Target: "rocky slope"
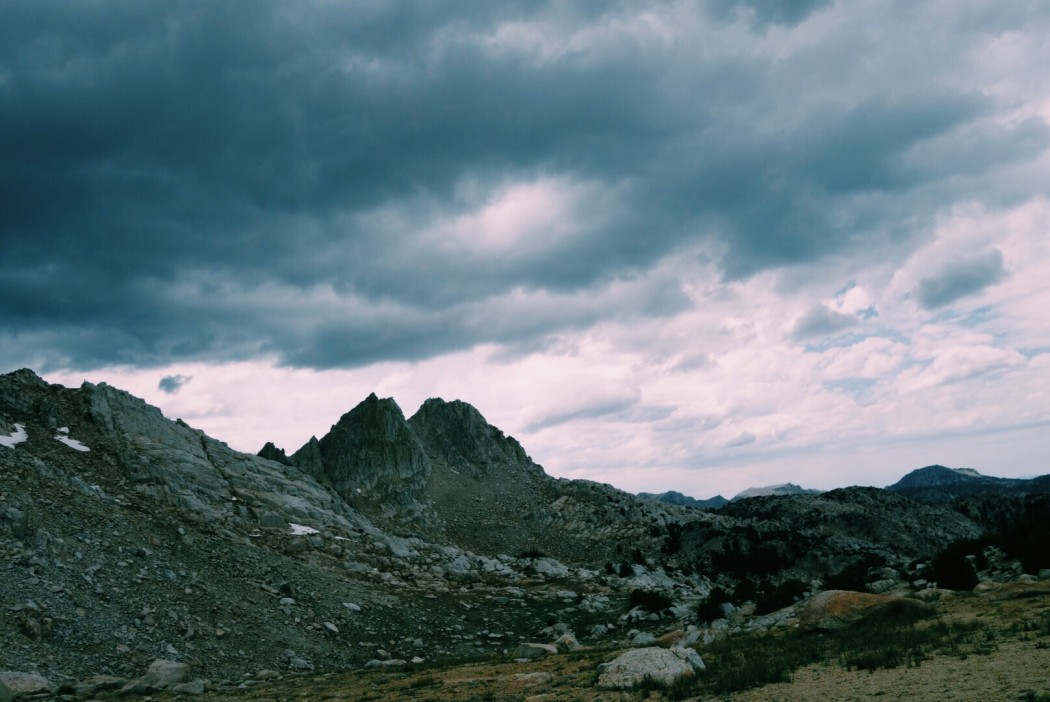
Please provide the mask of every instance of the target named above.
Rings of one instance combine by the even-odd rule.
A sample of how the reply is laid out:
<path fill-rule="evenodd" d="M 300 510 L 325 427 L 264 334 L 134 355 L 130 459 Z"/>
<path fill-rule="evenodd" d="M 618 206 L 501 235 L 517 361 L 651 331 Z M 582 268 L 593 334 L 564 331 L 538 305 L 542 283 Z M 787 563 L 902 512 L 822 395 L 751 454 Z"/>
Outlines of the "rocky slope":
<path fill-rule="evenodd" d="M 756 497 L 731 503 L 719 511 L 720 521 L 687 523 L 676 540 L 679 556 L 691 559 L 695 569 L 710 575 L 731 588 L 746 580 L 763 581 L 772 586 L 790 579 L 808 584 L 817 580 L 817 589 L 833 580 L 833 576 L 850 573 L 852 588 L 864 589 L 867 583 L 880 580 L 905 581 L 920 579 L 914 564 L 930 559 L 950 542 L 977 537 L 983 531 L 974 521 L 947 507 L 917 504 L 901 496 L 876 488 L 851 487 L 818 494 Z"/>
<path fill-rule="evenodd" d="M 958 512 L 871 488 L 741 500 L 713 513 L 644 500 L 599 483 L 552 479 L 519 446 L 466 403 L 430 399 L 408 420 L 393 400 L 369 397 L 291 456 L 269 443 L 258 457 L 239 452 L 117 388 L 87 383 L 75 389 L 51 385 L 25 370 L 0 376 L 0 620 L 0 668 L 44 674 L 57 685 L 99 673 L 129 679 L 158 658 L 191 664 L 199 676 L 236 682 L 247 672 L 272 674 L 485 655 L 511 657 L 521 644 L 572 632 L 586 644 L 641 645 L 671 628 L 689 628 L 696 641 L 694 605 L 708 594 L 713 581 L 732 588 L 758 575 L 774 583 L 793 578 L 812 583 L 858 563 L 883 580 L 919 580 L 914 564 L 956 539 L 978 535 L 982 527 Z"/>
<path fill-rule="evenodd" d="M 512 440 L 504 438 L 463 405 L 430 403 L 413 428 L 391 402 L 372 398 L 343 418 L 329 441 L 311 442 L 321 463 L 297 465 L 240 453 L 116 388 L 86 383 L 76 390 L 49 385 L 28 370 L 0 376 L 0 611 L 0 668 L 42 671 L 55 681 L 95 673 L 129 676 L 159 656 L 191 663 L 205 676 L 226 677 L 262 668 L 280 671 L 356 667 L 370 661 L 472 655 L 504 651 L 555 623 L 586 638 L 595 625 L 618 637 L 627 592 L 636 587 L 676 588 L 683 596 L 704 590 L 704 578 L 675 576 L 636 564 L 622 575 L 605 573 L 603 557 L 616 551 L 618 534 L 654 561 L 660 541 L 653 527 L 675 519 L 674 511 L 599 485 L 556 480 L 544 475 Z M 518 551 L 534 535 L 566 559 Z M 517 538 L 477 528 L 502 521 L 521 526 Z M 423 450 L 437 435 L 451 438 L 444 452 Z"/>

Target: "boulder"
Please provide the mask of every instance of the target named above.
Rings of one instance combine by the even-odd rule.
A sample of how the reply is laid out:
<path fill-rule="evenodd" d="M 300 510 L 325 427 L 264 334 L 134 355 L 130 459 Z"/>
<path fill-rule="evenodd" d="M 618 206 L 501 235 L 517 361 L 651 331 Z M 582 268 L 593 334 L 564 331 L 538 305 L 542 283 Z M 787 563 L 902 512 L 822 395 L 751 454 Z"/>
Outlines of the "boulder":
<path fill-rule="evenodd" d="M 382 668 L 401 667 L 407 665 L 407 661 L 402 659 L 387 659 L 383 660 L 377 659 L 371 659 L 363 667 L 371 669 L 376 668 Z"/>
<path fill-rule="evenodd" d="M 677 647 L 667 649 L 655 647 L 648 647 L 629 650 L 613 660 L 598 667 L 598 688 L 607 690 L 618 689 L 631 689 L 640 684 L 647 678 L 658 684 L 669 685 L 680 679 L 694 676 L 705 669 L 703 661 L 694 649 Z"/>
<path fill-rule="evenodd" d="M 287 528 L 288 524 L 287 520 L 281 515 L 272 511 L 266 511 L 259 517 L 258 522 L 260 528 L 267 529 L 276 529 L 278 530 Z"/>
<path fill-rule="evenodd" d="M 41 675 L 33 673 L 13 671 L 2 671 L 0 675 L 0 699 L 2 699 L 5 692 L 9 695 L 8 699 L 18 696 L 27 696 L 50 692 L 53 686 L 47 678 Z"/>
<path fill-rule="evenodd" d="M 868 593 L 839 590 L 829 590 L 817 594 L 809 600 L 802 612 L 799 623 L 802 628 L 828 630 L 840 628 L 867 617 L 885 614 L 889 611 L 914 610 L 923 610 L 926 606 L 918 600 Z"/>
<path fill-rule="evenodd" d="M 172 687 L 186 681 L 190 671 L 190 665 L 166 659 L 156 659 L 149 667 L 144 675 L 128 683 L 122 690 L 125 694 L 140 695 L 148 694 L 153 691 Z"/>
<path fill-rule="evenodd" d="M 101 691 L 119 689 L 128 683 L 126 679 L 110 675 L 97 674 L 89 677 L 78 683 L 77 688 L 78 694 L 89 696 Z"/>
<path fill-rule="evenodd" d="M 195 695 L 194 696 L 205 694 L 206 689 L 206 685 L 204 681 L 198 679 L 172 686 L 171 691 L 177 694 Z"/>
<path fill-rule="evenodd" d="M 578 642 L 578 641 L 573 633 L 567 632 L 554 641 L 553 644 L 559 652 L 569 652 L 578 650 L 584 647 Z"/>
<path fill-rule="evenodd" d="M 867 588 L 871 593 L 878 594 L 882 594 L 894 587 L 897 583 L 896 579 L 883 579 L 868 583 Z"/>
<path fill-rule="evenodd" d="M 558 649 L 555 645 L 525 642 L 518 645 L 514 651 L 512 657 L 516 659 L 524 659 L 533 660 L 543 658 L 549 655 L 553 655 L 559 653 Z"/>
<path fill-rule="evenodd" d="M 530 687 L 552 683 L 553 678 L 552 674 L 548 672 L 530 672 L 528 673 L 517 673 L 512 676 L 511 682 L 514 687 Z"/>
<path fill-rule="evenodd" d="M 937 601 L 943 598 L 954 596 L 956 591 L 938 588 L 929 588 L 912 593 L 907 597 L 925 602 L 930 602 Z"/>

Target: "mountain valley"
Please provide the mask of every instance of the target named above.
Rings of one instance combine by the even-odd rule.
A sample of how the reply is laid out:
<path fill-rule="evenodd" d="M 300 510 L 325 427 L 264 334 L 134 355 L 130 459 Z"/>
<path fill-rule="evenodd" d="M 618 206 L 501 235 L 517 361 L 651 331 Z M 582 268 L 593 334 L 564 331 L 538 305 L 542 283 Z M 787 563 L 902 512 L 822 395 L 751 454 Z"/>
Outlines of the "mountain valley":
<path fill-rule="evenodd" d="M 1033 525 L 1050 513 L 1044 479 L 1003 483 L 962 472 L 921 473 L 886 489 L 851 487 L 815 494 L 790 485 L 787 494 L 751 495 L 708 509 L 633 495 L 605 484 L 549 477 L 521 447 L 465 402 L 430 399 L 407 419 L 394 401 L 371 395 L 340 418 L 328 433 L 289 453 L 269 443 L 256 455 L 240 453 L 122 390 L 101 383 L 66 389 L 23 369 L 0 377 L 0 669 L 48 681 L 32 693 L 88 699 L 122 689 L 126 693 L 210 694 L 351 671 L 404 676 L 415 670 L 444 670 L 467 661 L 524 666 L 551 666 L 547 656 L 572 655 L 578 660 L 653 647 L 698 652 L 734 636 L 773 635 L 797 623 L 802 609 L 822 590 L 846 590 L 930 602 L 942 596 L 949 571 L 941 556 L 953 547 L 981 582 L 1020 583 L 1043 592 L 1045 535 L 1016 555 L 993 537 L 1018 524 Z M 143 673 L 160 661 L 193 674 L 168 686 Z M 944 485 L 958 478 L 969 487 L 952 496 Z"/>

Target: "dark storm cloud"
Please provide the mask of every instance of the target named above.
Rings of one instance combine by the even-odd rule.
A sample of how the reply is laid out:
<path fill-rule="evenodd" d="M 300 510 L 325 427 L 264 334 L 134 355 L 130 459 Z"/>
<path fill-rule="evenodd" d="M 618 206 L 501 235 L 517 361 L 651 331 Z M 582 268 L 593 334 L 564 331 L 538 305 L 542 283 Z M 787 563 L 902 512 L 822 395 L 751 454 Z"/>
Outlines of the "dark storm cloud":
<path fill-rule="evenodd" d="M 0 35 L 0 327 L 28 358 L 49 355 L 54 364 L 163 363 L 181 358 L 227 358 L 269 353 L 297 365 L 356 365 L 386 358 L 420 358 L 485 342 L 521 343 L 623 313 L 620 304 L 532 313 L 507 303 L 513 291 L 596 296 L 701 238 L 718 243 L 725 276 L 736 277 L 916 235 L 911 228 L 957 197 L 972 195 L 984 174 L 1041 153 L 1048 142 L 1045 124 L 993 122 L 994 103 L 980 94 L 924 85 L 917 93 L 846 80 L 839 100 L 808 103 L 803 90 L 792 108 L 800 117 L 774 126 L 763 98 L 775 71 L 779 83 L 809 84 L 811 69 L 747 51 L 699 59 L 692 41 L 664 42 L 630 31 L 632 6 L 517 3 L 97 2 L 5 3 Z M 547 246 L 465 250 L 443 245 L 455 232 L 437 231 L 429 241 L 419 233 L 476 211 L 508 187 L 554 178 L 563 192 L 579 184 L 573 230 Z M 716 23 L 746 22 L 760 36 L 769 26 L 793 27 L 833 6 L 826 2 L 753 3 L 718 0 L 703 6 Z M 686 303 L 670 283 L 631 314 L 669 314 Z M 319 302 L 292 310 L 268 308 L 275 291 Z M 580 49 L 570 37 L 623 32 Z"/>
<path fill-rule="evenodd" d="M 583 297 L 505 300 L 493 304 L 473 303 L 451 306 L 439 310 L 387 305 L 374 310 L 358 311 L 316 323 L 302 338 L 302 345 L 294 349 L 288 342 L 271 350 L 280 351 L 290 365 L 322 368 L 368 364 L 386 360 L 416 361 L 464 348 L 465 341 L 483 340 L 504 345 L 502 361 L 535 351 L 553 331 L 584 329 L 608 318 L 665 317 L 681 311 L 691 304 L 679 288 L 671 288 L 666 280 L 638 281 L 618 293 Z"/>
<path fill-rule="evenodd" d="M 158 389 L 167 394 L 175 394 L 186 384 L 192 380 L 193 377 L 181 375 L 170 375 L 162 378 L 158 384 Z"/>
<path fill-rule="evenodd" d="M 812 13 L 831 4 L 831 0 L 784 0 L 772 2 L 765 0 L 709 0 L 708 6 L 714 16 L 726 20 L 735 19 L 738 15 L 760 27 L 772 24 L 781 24 L 794 25 L 804 20 Z"/>
<path fill-rule="evenodd" d="M 997 249 L 992 250 L 956 261 L 948 265 L 936 275 L 922 279 L 915 291 L 916 298 L 922 307 L 930 310 L 946 306 L 960 299 L 974 294 L 1002 280 L 1006 274 L 1002 252 Z"/>

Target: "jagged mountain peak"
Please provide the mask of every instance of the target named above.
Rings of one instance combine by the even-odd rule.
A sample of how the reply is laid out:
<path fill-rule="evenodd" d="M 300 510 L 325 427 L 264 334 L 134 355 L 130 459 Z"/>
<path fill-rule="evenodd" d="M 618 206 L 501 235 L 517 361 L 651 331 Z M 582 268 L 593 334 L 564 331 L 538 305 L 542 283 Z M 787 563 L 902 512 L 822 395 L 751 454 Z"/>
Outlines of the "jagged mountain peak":
<path fill-rule="evenodd" d="M 448 401 L 435 397 L 426 400 L 409 420 L 414 425 L 423 425 L 434 426 L 438 425 L 453 426 L 477 434 L 485 433 L 488 423 L 478 409 L 470 404 L 461 400 Z"/>
<path fill-rule="evenodd" d="M 287 465 L 292 463 L 283 448 L 279 448 L 272 442 L 267 442 L 257 454 L 260 457 Z"/>
<path fill-rule="evenodd" d="M 422 494 L 431 471 L 431 463 L 419 438 L 407 422 L 401 409 L 392 398 L 381 398 L 373 393 L 342 417 L 320 441 L 314 438 L 292 455 L 290 461 L 333 489 L 351 504 L 365 503 L 409 506 L 426 502 Z"/>
<path fill-rule="evenodd" d="M 394 435 L 406 421 L 403 411 L 393 398 L 379 398 L 373 391 L 361 402 L 342 416 L 333 429 L 340 426 L 357 426 L 363 423 L 369 425 L 371 429 L 384 431 Z"/>
<path fill-rule="evenodd" d="M 531 460 L 517 441 L 486 421 L 480 412 L 470 404 L 459 400 L 447 402 L 439 398 L 431 398 L 426 401 L 408 421 L 426 443 L 432 454 L 437 460 L 455 471 L 466 468 L 476 476 L 484 474 L 489 467 L 496 466 L 542 472 Z"/>

